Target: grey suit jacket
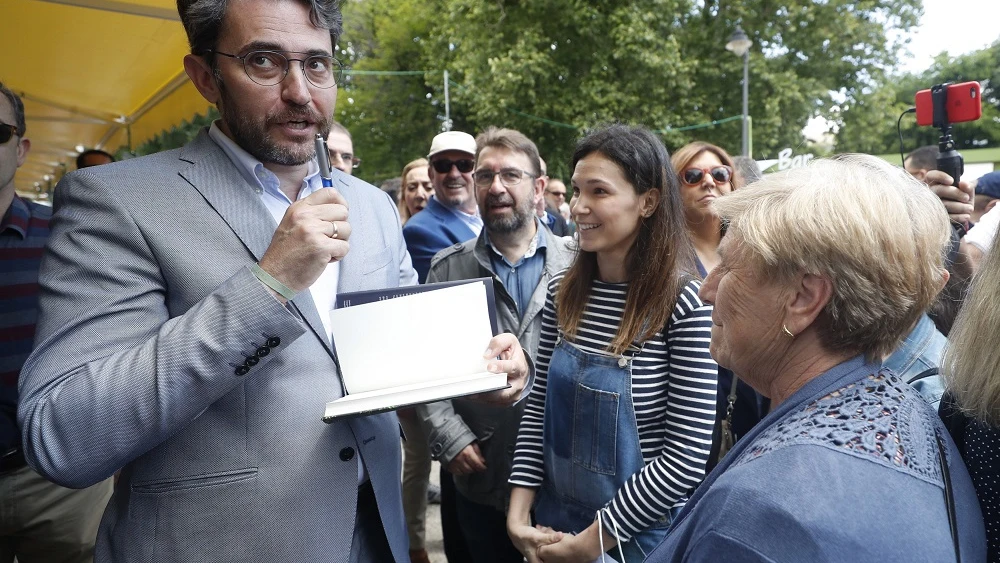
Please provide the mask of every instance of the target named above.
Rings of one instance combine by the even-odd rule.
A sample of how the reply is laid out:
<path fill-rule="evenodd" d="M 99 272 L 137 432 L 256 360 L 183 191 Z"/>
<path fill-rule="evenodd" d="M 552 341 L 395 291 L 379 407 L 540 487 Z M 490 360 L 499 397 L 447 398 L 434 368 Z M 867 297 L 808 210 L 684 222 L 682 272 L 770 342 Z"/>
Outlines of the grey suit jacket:
<path fill-rule="evenodd" d="M 57 187 L 52 234 L 41 271 L 41 309 L 35 348 L 21 375 L 19 414 L 28 464 L 55 482 L 72 487 L 85 487 L 124 469 L 99 531 L 96 561 L 174 561 L 348 561 L 357 499 L 357 451 L 361 454 L 371 478 L 385 529 L 397 561 L 407 561 L 407 543 L 401 505 L 399 427 L 394 413 L 323 424 L 324 402 L 343 395 L 337 363 L 308 291 L 283 307 L 248 270 L 267 248 L 276 226 L 258 196 L 205 131 L 185 148 L 68 174 Z M 378 189 L 335 170 L 335 184 L 350 204 L 351 251 L 341 262 L 339 292 L 416 284 L 394 203 Z M 275 345 L 242 377 L 234 371 L 269 340 Z"/>

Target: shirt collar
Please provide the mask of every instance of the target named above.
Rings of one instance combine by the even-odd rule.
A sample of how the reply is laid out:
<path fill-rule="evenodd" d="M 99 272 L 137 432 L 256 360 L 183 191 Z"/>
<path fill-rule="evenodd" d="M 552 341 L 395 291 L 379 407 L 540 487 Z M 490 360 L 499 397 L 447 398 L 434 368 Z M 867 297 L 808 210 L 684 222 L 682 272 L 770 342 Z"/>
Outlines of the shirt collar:
<path fill-rule="evenodd" d="M 280 189 L 280 183 L 275 175 L 259 161 L 222 132 L 218 125 L 219 121 L 215 120 L 209 129 L 209 135 L 230 159 L 247 182 L 254 187 L 258 194 L 264 192 L 287 199 Z M 319 167 L 315 157 L 308 162 L 307 174 L 303 181 L 307 186 L 319 176 Z"/>
<path fill-rule="evenodd" d="M 547 245 L 544 231 L 545 227 L 541 223 L 540 219 L 536 216 L 535 219 L 536 229 L 536 233 L 521 260 L 531 259 L 537 253 L 538 249 L 544 249 Z M 488 231 L 484 228 L 483 235 L 487 245 L 496 256 L 500 258 L 506 259 L 502 253 L 492 244 L 488 235 Z"/>
<path fill-rule="evenodd" d="M 0 222 L 0 232 L 4 232 L 9 229 L 18 233 L 22 239 L 26 236 L 28 224 L 31 215 L 29 207 L 20 197 L 15 194 L 11 204 Z"/>

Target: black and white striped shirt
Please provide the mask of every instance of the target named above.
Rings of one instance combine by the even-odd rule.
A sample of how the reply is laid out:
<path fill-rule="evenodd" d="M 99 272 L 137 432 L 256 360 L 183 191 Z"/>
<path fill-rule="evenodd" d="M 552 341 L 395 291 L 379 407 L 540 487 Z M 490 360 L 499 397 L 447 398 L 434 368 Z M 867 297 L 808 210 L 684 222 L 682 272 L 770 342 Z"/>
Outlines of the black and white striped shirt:
<path fill-rule="evenodd" d="M 702 480 L 711 445 L 716 412 L 717 365 L 709 353 L 712 308 L 697 297 L 701 282 L 694 280 L 684 286 L 671 317 L 667 338 L 660 332 L 644 344 L 632 364 L 632 396 L 645 468 L 630 477 L 602 512 L 606 530 L 623 541 L 648 528 L 686 498 L 688 492 Z M 563 275 L 551 279 L 544 309 L 534 384 L 527 399 L 517 441 L 510 483 L 517 486 L 540 487 L 544 476 L 543 451 L 543 423 L 548 366 L 559 334 L 554 299 Z M 625 305 L 627 284 L 611 284 L 595 281 L 573 344 L 588 353 L 607 355 L 607 347 L 617 333 Z"/>

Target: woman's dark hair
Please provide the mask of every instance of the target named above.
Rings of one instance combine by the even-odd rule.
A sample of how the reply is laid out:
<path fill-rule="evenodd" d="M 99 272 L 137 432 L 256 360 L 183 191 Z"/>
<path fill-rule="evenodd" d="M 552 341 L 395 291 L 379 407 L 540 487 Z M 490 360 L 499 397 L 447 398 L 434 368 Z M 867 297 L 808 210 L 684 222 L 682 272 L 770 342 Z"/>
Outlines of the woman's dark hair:
<path fill-rule="evenodd" d="M 192 54 L 204 56 L 210 64 L 214 61 L 211 51 L 216 48 L 228 5 L 228 0 L 177 0 L 178 12 L 186 32 Z M 342 16 L 338 0 L 298 0 L 309 7 L 310 22 L 319 29 L 328 29 L 331 36 L 332 46 L 336 46 L 342 30 Z"/>
<path fill-rule="evenodd" d="M 694 272 L 694 250 L 687 231 L 679 191 L 679 181 L 663 143 L 647 129 L 618 124 L 598 128 L 579 141 L 572 158 L 572 169 L 582 159 L 596 152 L 616 163 L 639 196 L 654 188 L 660 192 L 659 203 L 649 217 L 641 219 L 638 235 L 628 253 L 625 266 L 628 282 L 625 307 L 618 332 L 608 348 L 609 352 L 616 355 L 623 353 L 633 342 L 648 340 L 666 325 L 676 301 L 682 274 Z M 580 323 L 592 286 L 598 275 L 596 253 L 581 251 L 561 282 L 556 300 L 559 324 L 566 336 L 573 337 Z"/>

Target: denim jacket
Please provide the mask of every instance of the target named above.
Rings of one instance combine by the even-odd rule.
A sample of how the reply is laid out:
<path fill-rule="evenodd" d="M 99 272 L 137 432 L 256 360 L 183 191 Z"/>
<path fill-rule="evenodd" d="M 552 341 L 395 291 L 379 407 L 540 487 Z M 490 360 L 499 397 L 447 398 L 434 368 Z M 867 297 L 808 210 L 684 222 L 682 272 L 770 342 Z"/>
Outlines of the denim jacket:
<path fill-rule="evenodd" d="M 890 369 L 919 392 L 937 410 L 944 391 L 944 383 L 938 374 L 915 379 L 927 370 L 939 367 L 943 357 L 944 348 L 948 340 L 936 327 L 928 315 L 924 314 L 914 328 L 895 351 L 883 362 L 883 366 Z"/>
<path fill-rule="evenodd" d="M 859 357 L 844 363 L 811 380 L 775 408 L 739 442 L 706 479 L 681 512 L 667 537 L 647 559 L 649 563 L 753 562 L 774 563 L 809 561 L 877 562 L 955 561 L 955 553 L 949 526 L 945 482 L 951 481 L 962 561 L 968 563 L 986 562 L 986 541 L 982 515 L 969 472 L 938 416 L 915 391 L 889 371 L 865 362 Z M 942 471 L 937 439 L 944 445 L 948 473 Z"/>

